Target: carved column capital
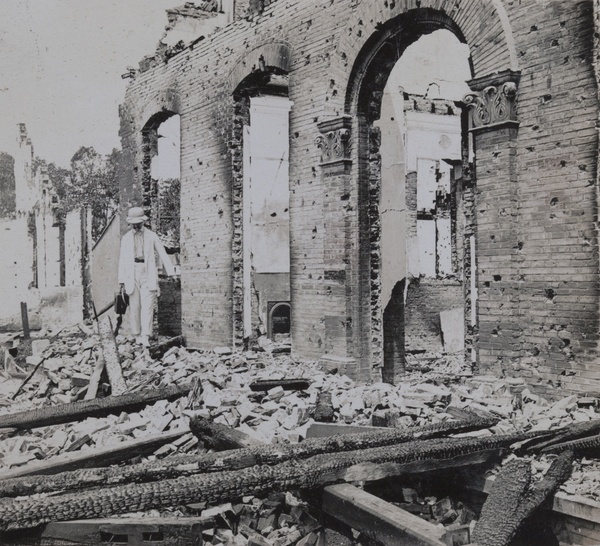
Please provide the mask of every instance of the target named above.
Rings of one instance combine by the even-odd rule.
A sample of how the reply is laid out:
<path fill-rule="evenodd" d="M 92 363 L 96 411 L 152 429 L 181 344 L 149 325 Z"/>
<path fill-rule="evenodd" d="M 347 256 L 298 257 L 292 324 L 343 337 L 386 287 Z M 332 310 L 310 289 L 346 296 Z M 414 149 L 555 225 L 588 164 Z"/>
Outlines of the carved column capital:
<path fill-rule="evenodd" d="M 330 171 L 347 171 L 352 162 L 350 157 L 352 141 L 351 134 L 352 116 L 345 115 L 321 122 L 317 126 L 321 134 L 315 140 L 315 144 L 321 151 L 321 160 L 320 165 Z"/>
<path fill-rule="evenodd" d="M 469 122 L 471 131 L 506 125 L 518 126 L 517 113 L 518 87 L 519 73 L 508 71 L 508 72 L 491 77 L 482 78 L 469 82 L 473 92 L 464 96 L 463 101 L 469 109 Z"/>

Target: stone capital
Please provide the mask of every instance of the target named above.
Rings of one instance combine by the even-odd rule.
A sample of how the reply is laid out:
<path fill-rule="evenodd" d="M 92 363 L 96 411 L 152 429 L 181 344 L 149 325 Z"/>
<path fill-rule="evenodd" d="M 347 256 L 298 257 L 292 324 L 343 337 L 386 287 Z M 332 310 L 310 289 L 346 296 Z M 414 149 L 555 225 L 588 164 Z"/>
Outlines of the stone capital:
<path fill-rule="evenodd" d="M 339 170 L 346 171 L 351 164 L 351 157 L 350 157 L 352 141 L 351 136 L 352 116 L 345 115 L 320 122 L 317 126 L 321 134 L 316 138 L 315 143 L 317 147 L 321 150 L 321 160 L 320 165 L 330 170 Z"/>
<path fill-rule="evenodd" d="M 470 85 L 475 91 L 464 96 L 463 101 L 469 109 L 469 127 L 471 131 L 493 128 L 503 125 L 518 126 L 517 113 L 518 87 L 518 73 L 508 72 L 501 74 L 470 81 Z"/>

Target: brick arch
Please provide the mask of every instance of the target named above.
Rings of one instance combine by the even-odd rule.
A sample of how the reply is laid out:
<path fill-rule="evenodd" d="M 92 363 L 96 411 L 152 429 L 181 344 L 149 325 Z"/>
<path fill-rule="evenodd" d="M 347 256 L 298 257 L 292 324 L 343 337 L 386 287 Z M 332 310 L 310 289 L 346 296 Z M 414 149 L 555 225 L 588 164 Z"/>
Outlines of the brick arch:
<path fill-rule="evenodd" d="M 518 73 L 518 68 L 511 31 L 505 11 L 498 0 L 462 1 L 407 0 L 396 2 L 385 0 L 361 3 L 348 27 L 347 32 L 338 49 L 339 57 L 346 65 L 346 91 L 344 109 L 347 118 L 352 119 L 352 149 L 349 153 L 357 195 L 357 202 L 360 206 L 358 242 L 359 253 L 353 257 L 359 283 L 353 297 L 353 307 L 362 311 L 355 311 L 354 319 L 363 325 L 362 339 L 366 340 L 361 347 L 361 352 L 376 369 L 371 371 L 376 377 L 389 371 L 384 354 L 384 315 L 382 307 L 380 282 L 383 264 L 381 249 L 381 220 L 379 207 L 381 187 L 381 167 L 378 154 L 381 143 L 381 135 L 374 122 L 379 119 L 383 92 L 391 71 L 407 47 L 423 36 L 439 29 L 449 30 L 462 42 L 469 46 L 471 54 L 470 62 L 473 78 L 482 79 L 496 73 Z M 471 272 L 465 272 L 465 286 Z M 361 275 L 361 271 L 368 271 L 369 275 Z M 465 298 L 465 309 L 469 304 Z"/>
<path fill-rule="evenodd" d="M 158 128 L 162 123 L 174 115 L 178 115 L 178 112 L 171 110 L 166 109 L 155 113 L 149 117 L 142 129 L 143 132 Z"/>
<path fill-rule="evenodd" d="M 138 116 L 138 108 L 131 109 L 131 105 L 122 105 L 120 109 L 121 125 L 120 132 L 124 157 L 123 166 L 119 167 L 119 174 L 121 189 L 121 229 L 125 231 L 124 214 L 128 206 L 148 206 L 148 183 L 144 167 L 145 158 L 143 151 L 147 145 L 145 133 L 155 124 L 157 128 L 162 121 L 175 114 L 180 114 L 180 108 L 181 102 L 178 90 L 173 87 L 168 87 L 160 91 L 154 92 L 141 108 Z"/>
<path fill-rule="evenodd" d="M 292 49 L 290 44 L 286 42 L 273 42 L 271 43 L 261 44 L 240 57 L 228 75 L 229 89 L 233 93 L 243 80 L 252 73 L 258 70 L 264 70 L 264 68 L 275 68 L 286 72 L 290 72 L 292 59 Z"/>
<path fill-rule="evenodd" d="M 157 124 L 157 126 L 171 116 L 175 114 L 180 114 L 181 104 L 179 92 L 176 89 L 168 88 L 154 95 L 144 106 L 140 118 L 144 123 L 144 129 L 148 128 L 148 124 L 153 120 L 157 119 L 162 116 L 162 118 Z"/>
<path fill-rule="evenodd" d="M 460 29 L 453 20 L 441 12 L 425 8 L 410 11 L 381 25 L 378 29 L 367 41 L 358 56 L 350 74 L 350 82 L 347 88 L 345 104 L 346 113 L 359 112 L 365 115 L 367 120 L 372 121 L 379 118 L 381 104 L 381 98 L 389 76 L 397 62 L 409 46 L 417 41 L 422 36 L 443 29 L 450 31 L 462 42 L 466 41 Z"/>
<path fill-rule="evenodd" d="M 369 50 L 382 34 L 395 26 L 409 36 L 417 29 L 411 27 L 415 22 L 420 28 L 420 33 L 414 38 L 440 28 L 446 28 L 452 31 L 470 48 L 473 76 L 477 78 L 507 70 L 518 71 L 519 69 L 512 31 L 507 13 L 500 0 L 399 0 L 375 0 L 368 2 L 362 2 L 348 25 L 346 35 L 339 41 L 338 52 L 338 62 L 345 64 L 350 60 L 354 65 L 346 83 L 346 90 L 355 86 L 356 78 L 364 68 L 365 57 L 374 52 Z M 398 43 L 401 49 L 398 55 L 409 45 L 403 36 Z M 403 29 L 398 28 L 403 19 L 405 23 Z"/>

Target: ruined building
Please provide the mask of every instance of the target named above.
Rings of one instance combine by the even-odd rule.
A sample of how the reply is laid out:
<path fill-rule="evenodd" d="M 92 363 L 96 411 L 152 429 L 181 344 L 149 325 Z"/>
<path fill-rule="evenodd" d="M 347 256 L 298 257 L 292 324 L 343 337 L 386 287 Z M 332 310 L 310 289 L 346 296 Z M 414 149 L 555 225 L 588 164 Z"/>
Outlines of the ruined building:
<path fill-rule="evenodd" d="M 9 162 L 4 172 L 2 192 L 4 197 L 0 218 L 0 248 L 5 249 L 5 256 L 0 267 L 0 282 L 3 287 L 2 302 L 0 309 L 0 328 L 19 331 L 22 327 L 21 302 L 28 305 L 30 327 L 36 328 L 47 326 L 59 327 L 75 324 L 83 319 L 86 258 L 88 245 L 89 213 L 83 208 L 70 211 L 65 214 L 57 214 L 57 199 L 45 166 L 35 166 L 33 146 L 24 124 L 19 124 L 17 137 L 18 147 L 13 161 Z"/>
<path fill-rule="evenodd" d="M 190 347 L 244 346 L 260 336 L 290 333 L 295 356 L 314 359 L 326 354 L 342 358 L 356 378 L 393 380 L 402 373 L 407 355 L 427 351 L 461 352 L 478 370 L 500 375 L 518 374 L 545 391 L 578 391 L 599 386 L 599 266 L 597 220 L 598 106 L 595 28 L 600 12 L 599 1 L 523 0 L 238 0 L 189 3 L 169 11 L 169 27 L 157 51 L 125 75 L 131 79 L 121 111 L 121 135 L 125 160 L 121 170 L 121 207 L 144 204 L 157 222 L 158 190 L 151 171 L 161 125 L 175 115 L 179 120 L 181 195 L 180 247 L 183 333 Z M 435 38 L 439 46 L 428 56 L 414 53 Z"/>

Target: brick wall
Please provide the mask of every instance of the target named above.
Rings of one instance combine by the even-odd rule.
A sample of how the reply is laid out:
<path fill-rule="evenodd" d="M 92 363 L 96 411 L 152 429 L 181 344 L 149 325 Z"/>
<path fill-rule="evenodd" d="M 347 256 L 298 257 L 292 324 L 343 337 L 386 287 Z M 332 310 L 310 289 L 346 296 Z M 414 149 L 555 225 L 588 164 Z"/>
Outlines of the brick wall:
<path fill-rule="evenodd" d="M 182 331 L 181 326 L 181 283 L 179 278 L 162 278 L 159 280 L 160 292 L 160 297 L 158 298 L 157 309 L 158 334 L 170 337 L 180 335 Z"/>
<path fill-rule="evenodd" d="M 503 370 L 509 369 L 519 357 L 518 278 L 518 270 L 514 267 L 518 248 L 516 239 L 517 221 L 517 202 L 515 178 L 516 128 L 504 128 L 475 134 L 476 210 L 476 239 L 477 245 L 479 330 L 478 361 L 481 367 L 502 375 Z"/>
<path fill-rule="evenodd" d="M 376 214 L 377 178 L 364 173 L 378 167 L 377 150 L 370 151 L 368 122 L 361 117 L 376 111 L 378 79 L 368 88 L 361 78 L 368 65 L 371 43 L 399 24 L 423 21 L 462 33 L 471 48 L 475 78 L 508 69 L 520 71 L 518 128 L 498 129 L 476 135 L 475 192 L 478 271 L 465 267 L 467 293 L 472 273 L 476 276 L 480 299 L 477 304 L 479 334 L 472 328 L 482 369 L 523 374 L 546 389 L 580 390 L 591 380 L 600 379 L 593 367 L 598 345 L 598 249 L 594 222 L 596 218 L 597 96 L 592 64 L 592 2 L 528 1 L 519 2 L 410 0 L 400 2 L 340 0 L 277 0 L 249 19 L 241 19 L 171 58 L 139 73 L 129 86 L 121 112 L 125 167 L 121 170 L 123 208 L 141 198 L 142 129 L 152 116 L 166 109 L 181 114 L 182 198 L 181 214 L 183 330 L 190 346 L 212 346 L 233 343 L 235 305 L 234 220 L 239 203 L 232 191 L 236 177 L 233 84 L 256 68 L 257 51 L 266 44 L 285 43 L 291 52 L 289 97 L 293 104 L 290 119 L 290 242 L 293 351 L 300 357 L 315 358 L 327 351 L 358 358 L 361 377 L 382 364 L 381 310 L 378 306 L 376 234 L 371 230 Z M 318 122 L 345 113 L 356 114 L 359 97 L 374 103 L 354 118 L 351 166 L 344 178 L 324 176 L 316 143 Z M 380 64 L 381 87 L 394 62 L 389 57 Z"/>
<path fill-rule="evenodd" d="M 518 115 L 520 123 L 516 151 L 516 213 L 510 286 L 489 279 L 495 290 L 504 290 L 504 298 L 511 297 L 516 321 L 505 335 L 513 339 L 511 350 L 518 355 L 508 373 L 516 373 L 537 384 L 549 393 L 583 390 L 600 377 L 600 371 L 594 370 L 598 343 L 598 244 L 595 223 L 597 216 L 596 179 L 598 143 L 596 126 L 597 110 L 597 89 L 592 69 L 592 42 L 593 22 L 591 2 L 550 2 L 552 17 L 542 17 L 535 13 L 537 3 L 529 0 L 517 9 L 515 5 L 508 7 L 518 52 L 521 72 Z M 486 335 L 482 328 L 480 340 Z M 480 317 L 486 315 L 480 307 Z"/>
<path fill-rule="evenodd" d="M 92 249 L 91 264 L 91 289 L 92 299 L 98 311 L 113 301 L 115 292 L 118 288 L 118 264 L 120 248 L 120 242 L 119 223 L 117 218 L 113 217 Z"/>
<path fill-rule="evenodd" d="M 410 283 L 407 293 L 405 312 L 405 343 L 406 351 L 420 351 L 424 350 L 436 352 L 441 352 L 443 348 L 440 318 L 440 312 L 463 307 L 464 296 L 462 283 L 456 281 L 446 280 L 428 279 Z"/>

